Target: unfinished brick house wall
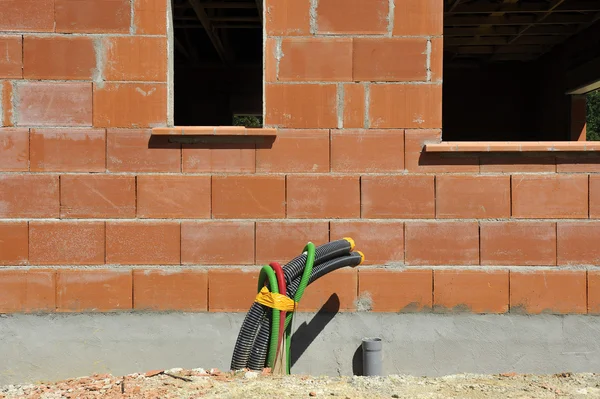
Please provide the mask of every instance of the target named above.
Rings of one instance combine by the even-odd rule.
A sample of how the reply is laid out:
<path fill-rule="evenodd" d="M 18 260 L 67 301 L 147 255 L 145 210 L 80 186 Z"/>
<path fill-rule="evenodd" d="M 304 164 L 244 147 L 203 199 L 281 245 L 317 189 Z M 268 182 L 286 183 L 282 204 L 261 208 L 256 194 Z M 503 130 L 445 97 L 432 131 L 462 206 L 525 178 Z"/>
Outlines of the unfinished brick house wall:
<path fill-rule="evenodd" d="M 214 129 L 169 129 L 167 9 L 165 0 L 4 0 L 0 12 L 0 47 L 8 56 L 0 61 L 2 93 L 2 125 L 0 147 L 0 312 L 63 312 L 137 310 L 162 310 L 228 312 L 247 311 L 255 293 L 259 265 L 294 258 L 309 240 L 317 244 L 347 236 L 353 237 L 366 256 L 366 266 L 336 272 L 311 285 L 302 301 L 301 311 L 317 311 L 335 292 L 341 311 L 515 313 L 600 313 L 597 237 L 600 233 L 600 157 L 547 150 L 555 144 L 522 147 L 536 152 L 445 154 L 424 152 L 424 144 L 441 142 L 442 112 L 442 0 L 265 0 L 265 129 L 257 132 L 224 128 L 229 137 L 240 133 L 277 135 L 270 148 L 236 140 L 214 149 L 170 142 L 177 134 L 213 134 Z"/>

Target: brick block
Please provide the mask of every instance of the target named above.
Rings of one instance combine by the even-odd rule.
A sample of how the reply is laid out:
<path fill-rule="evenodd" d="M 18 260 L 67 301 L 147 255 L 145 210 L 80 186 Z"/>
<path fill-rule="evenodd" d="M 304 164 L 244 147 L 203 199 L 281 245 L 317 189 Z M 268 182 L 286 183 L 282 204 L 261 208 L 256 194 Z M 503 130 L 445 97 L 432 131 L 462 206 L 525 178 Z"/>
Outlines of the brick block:
<path fill-rule="evenodd" d="M 435 36 L 442 35 L 443 31 L 443 21 L 444 3 L 437 0 L 403 0 L 395 3 L 394 14 L 394 20 L 393 35 L 402 36 Z"/>
<path fill-rule="evenodd" d="M 234 265 L 249 265 L 254 264 L 255 252 L 255 227 L 254 222 L 182 222 L 181 229 L 181 256 L 182 264 Z"/>
<path fill-rule="evenodd" d="M 156 83 L 105 83 L 101 86 L 94 83 L 94 127 L 111 127 L 136 128 L 153 127 L 166 124 L 167 120 L 167 84 Z"/>
<path fill-rule="evenodd" d="M 287 175 L 287 218 L 360 218 L 360 189 L 359 176 L 309 176 Z"/>
<path fill-rule="evenodd" d="M 21 128 L 0 128 L 0 171 L 27 171 L 29 168 L 29 130 Z"/>
<path fill-rule="evenodd" d="M 264 82 L 269 82 L 269 83 L 277 81 L 278 67 L 278 40 L 274 38 L 269 37 L 265 39 L 264 56 Z"/>
<path fill-rule="evenodd" d="M 359 269 L 359 285 L 358 294 L 359 298 L 371 299 L 370 310 L 377 312 L 395 312 L 409 313 L 413 312 L 426 311 L 432 308 L 432 270 L 404 270 L 404 271 L 389 269 Z"/>
<path fill-rule="evenodd" d="M 317 5 L 316 13 L 317 15 L 317 34 L 378 34 L 387 33 L 388 29 L 389 1 L 385 0 L 371 0 L 367 1 L 359 0 L 320 0 Z"/>
<path fill-rule="evenodd" d="M 160 0 L 134 0 L 134 22 L 133 29 L 135 34 L 154 35 L 166 35 L 167 17 L 167 2 Z"/>
<path fill-rule="evenodd" d="M 106 263 L 111 264 L 180 264 L 180 224 L 176 222 L 153 222 L 149 223 L 129 222 L 106 222 Z"/>
<path fill-rule="evenodd" d="M 514 218 L 588 218 L 588 177 L 584 175 L 553 175 L 551 176 L 512 176 L 512 213 Z"/>
<path fill-rule="evenodd" d="M 482 155 L 480 158 L 480 164 L 481 172 L 500 173 L 516 173 L 529 172 L 533 173 L 542 172 L 556 172 L 556 157 L 553 155 L 533 155 L 530 153 L 518 154 L 520 155 L 504 154 L 498 154 Z"/>
<path fill-rule="evenodd" d="M 436 177 L 436 217 L 441 218 L 510 218 L 510 176 L 457 176 L 443 175 Z"/>
<path fill-rule="evenodd" d="M 112 270 L 79 270 L 57 270 L 57 281 L 56 304 L 58 312 L 82 312 L 97 311 L 101 312 L 132 309 L 132 285 L 133 279 L 131 270 L 122 271 Z"/>
<path fill-rule="evenodd" d="M 22 45 L 22 36 L 18 35 L 0 35 L 0 54 L 4 54 L 0 62 L 0 78 L 23 78 Z"/>
<path fill-rule="evenodd" d="M 308 312 L 323 311 L 333 313 L 340 311 L 355 311 L 357 298 L 358 276 L 357 269 L 351 268 L 344 268 L 323 276 L 310 285 L 306 290 L 298 308 L 299 312 Z"/>
<path fill-rule="evenodd" d="M 431 38 L 430 67 L 430 80 L 434 82 L 441 82 L 443 78 L 443 38 Z"/>
<path fill-rule="evenodd" d="M 365 259 L 363 264 L 370 265 L 374 264 L 381 265 L 391 262 L 404 262 L 404 222 L 370 221 L 332 221 L 330 227 L 330 231 L 331 241 L 336 240 L 346 237 L 351 237 L 356 241 L 357 249 L 364 253 Z"/>
<path fill-rule="evenodd" d="M 253 268 L 249 270 L 227 269 L 211 269 L 208 271 L 209 283 L 209 289 L 208 293 L 209 303 L 208 307 L 210 312 L 247 312 L 253 303 L 257 293 L 257 289 L 259 269 Z"/>
<path fill-rule="evenodd" d="M 427 81 L 427 40 L 423 38 L 354 38 L 353 43 L 353 81 Z"/>
<path fill-rule="evenodd" d="M 437 84 L 406 85 L 390 84 L 370 85 L 369 119 L 371 128 L 440 128 L 442 111 L 442 86 Z"/>
<path fill-rule="evenodd" d="M 256 143 L 241 143 L 222 143 L 200 144 L 182 144 L 182 169 L 184 173 L 254 173 L 256 169 Z"/>
<path fill-rule="evenodd" d="M 600 248 L 597 244 L 597 239 L 600 235 L 600 221 L 592 221 L 588 222 L 559 222 L 557 226 L 557 259 L 558 265 L 596 265 L 600 264 Z"/>
<path fill-rule="evenodd" d="M 29 225 L 29 260 L 31 264 L 50 265 L 95 265 L 104 264 L 105 250 L 105 231 L 104 222 L 43 222 L 31 221 Z"/>
<path fill-rule="evenodd" d="M 82 172 L 102 172 L 106 170 L 106 134 L 104 129 L 32 129 L 30 136 L 30 170 L 38 172 L 43 171 Z"/>
<path fill-rule="evenodd" d="M 130 33 L 131 13 L 130 0 L 55 0 L 55 11 L 53 14 L 56 20 L 56 32 L 67 33 Z"/>
<path fill-rule="evenodd" d="M 589 178 L 589 214 L 590 218 L 600 218 L 600 176 L 591 175 Z"/>
<path fill-rule="evenodd" d="M 588 270 L 587 285 L 588 295 L 587 310 L 589 314 L 597 315 L 600 314 L 600 272 Z"/>
<path fill-rule="evenodd" d="M 556 265 L 556 223 L 550 222 L 482 222 L 480 227 L 481 243 L 481 265 L 515 265 L 519 266 L 524 265 L 532 266 L 539 265 L 545 266 Z"/>
<path fill-rule="evenodd" d="M 434 176 L 415 176 L 400 175 L 396 176 L 361 176 L 361 202 L 362 210 L 361 214 L 363 218 L 435 218 L 435 197 Z"/>
<path fill-rule="evenodd" d="M 136 199 L 135 176 L 96 175 L 61 175 L 60 194 L 61 201 L 60 218 L 135 218 L 136 210 Z"/>
<path fill-rule="evenodd" d="M 405 264 L 410 265 L 477 265 L 479 261 L 479 227 L 477 222 L 408 222 L 405 226 Z"/>
<path fill-rule="evenodd" d="M 212 176 L 212 210 L 214 218 L 285 218 L 285 178 L 281 176 Z"/>
<path fill-rule="evenodd" d="M 25 36 L 23 43 L 23 76 L 27 79 L 91 80 L 96 70 L 96 57 L 92 38 L 88 37 L 48 36 L 41 37 L 31 36 Z"/>
<path fill-rule="evenodd" d="M 284 222 L 257 222 L 256 227 L 256 264 L 267 264 L 274 261 L 280 262 L 283 265 L 302 253 L 305 246 L 309 241 L 314 243 L 317 246 L 329 242 L 329 222 L 294 222 L 286 221 Z"/>
<path fill-rule="evenodd" d="M 180 145 L 176 143 L 168 143 L 167 140 L 157 140 L 160 145 L 156 145 L 151 144 L 151 130 L 146 130 L 107 129 L 107 169 L 111 172 L 180 172 L 181 168 L 181 152 Z"/>
<path fill-rule="evenodd" d="M 344 105 L 343 114 L 343 127 L 348 128 L 361 128 L 365 127 L 365 86 L 362 84 L 343 84 L 343 91 Z"/>
<path fill-rule="evenodd" d="M 294 36 L 298 35 L 302 36 L 310 34 L 310 2 L 304 0 L 300 1 L 296 0 L 265 0 L 265 28 L 268 36 Z"/>
<path fill-rule="evenodd" d="M 510 272 L 510 301 L 511 313 L 526 313 L 530 314 L 551 313 L 560 314 L 579 313 L 583 314 L 587 313 L 586 292 L 586 271 L 542 271 L 531 273 Z"/>
<path fill-rule="evenodd" d="M 351 81 L 353 72 L 353 38 L 318 39 L 312 38 L 282 38 L 281 45 L 281 57 L 279 61 L 278 77 L 279 81 Z"/>
<path fill-rule="evenodd" d="M 145 81 L 166 82 L 167 78 L 167 41 L 165 37 L 152 37 L 126 36 L 124 37 L 112 37 L 103 39 L 103 45 L 106 49 L 106 56 L 104 61 L 103 76 L 108 81 Z"/>
<path fill-rule="evenodd" d="M 56 307 L 55 295 L 56 280 L 54 271 L 28 270 L 0 270 L 0 313 L 31 312 L 54 311 Z"/>
<path fill-rule="evenodd" d="M 6 175 L 0 175 L 0 212 L 0 217 L 7 218 L 55 218 L 59 216 L 59 180 L 58 176 L 46 175 Z"/>
<path fill-rule="evenodd" d="M 176 271 L 158 270 L 133 270 L 133 303 L 136 310 L 200 312 L 198 311 L 207 311 L 208 303 L 208 275 L 207 271 L 187 270 Z"/>
<path fill-rule="evenodd" d="M 54 0 L 2 0 L 2 14 L 0 14 L 0 31 L 35 32 L 52 32 L 54 29 Z"/>
<path fill-rule="evenodd" d="M 279 130 L 276 138 L 271 148 L 258 148 L 256 151 L 256 168 L 257 172 L 273 173 L 322 172 L 329 172 L 329 130 L 306 130 Z"/>
<path fill-rule="evenodd" d="M 13 81 L 0 81 L 1 98 L 0 115 L 0 125 L 5 126 L 14 126 L 14 108 Z"/>
<path fill-rule="evenodd" d="M 434 286 L 433 290 L 434 312 L 461 312 L 484 313 L 507 313 L 509 308 L 509 271 L 481 271 L 459 270 L 434 270 Z"/>
<path fill-rule="evenodd" d="M 16 125 L 23 126 L 92 126 L 92 84 L 76 82 L 70 83 L 48 82 L 19 82 L 15 88 L 19 102 L 15 105 L 16 111 L 14 116 Z"/>
<path fill-rule="evenodd" d="M 338 124 L 337 105 L 337 88 L 335 84 L 265 84 L 265 99 L 266 109 L 265 124 L 290 128 L 336 128 Z"/>
<path fill-rule="evenodd" d="M 27 222 L 10 222 L 6 223 L 0 223 L 0 265 L 19 265 L 26 264 L 28 260 L 28 226 Z"/>
<path fill-rule="evenodd" d="M 404 130 L 379 130 L 371 129 L 369 130 L 331 130 L 331 168 L 333 172 L 370 172 L 374 173 L 393 172 L 400 172 L 404 170 Z"/>
<path fill-rule="evenodd" d="M 480 169 L 478 156 L 445 156 L 439 153 L 429 153 L 424 151 L 424 145 L 428 143 L 437 143 L 441 142 L 441 131 L 436 129 L 410 129 L 405 131 L 405 167 L 410 172 L 433 173 L 478 173 Z"/>
<path fill-rule="evenodd" d="M 162 176 L 150 175 L 150 176 L 137 176 L 137 216 L 143 218 L 211 218 L 211 176 Z"/>

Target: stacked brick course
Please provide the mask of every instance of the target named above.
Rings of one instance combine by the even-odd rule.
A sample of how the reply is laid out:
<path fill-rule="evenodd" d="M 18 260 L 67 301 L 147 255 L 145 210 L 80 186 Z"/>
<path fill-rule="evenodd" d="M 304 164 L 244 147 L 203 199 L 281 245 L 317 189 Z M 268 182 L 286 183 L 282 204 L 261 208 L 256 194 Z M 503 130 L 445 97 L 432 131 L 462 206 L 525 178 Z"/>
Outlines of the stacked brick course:
<path fill-rule="evenodd" d="M 271 149 L 235 141 L 210 148 L 172 142 L 152 134 L 151 128 L 168 126 L 166 0 L 4 0 L 0 19 L 1 85 L 0 183 L 0 312 L 95 311 L 127 310 L 246 311 L 256 290 L 257 264 L 292 259 L 309 239 L 317 244 L 351 235 L 368 258 L 365 267 L 337 272 L 312 284 L 302 302 L 302 310 L 317 310 L 335 293 L 342 311 L 463 311 L 479 313 L 600 313 L 600 250 L 595 242 L 600 230 L 600 157 L 562 153 L 448 156 L 423 152 L 423 145 L 441 140 L 442 70 L 442 0 L 265 0 L 265 123 L 278 132 Z"/>

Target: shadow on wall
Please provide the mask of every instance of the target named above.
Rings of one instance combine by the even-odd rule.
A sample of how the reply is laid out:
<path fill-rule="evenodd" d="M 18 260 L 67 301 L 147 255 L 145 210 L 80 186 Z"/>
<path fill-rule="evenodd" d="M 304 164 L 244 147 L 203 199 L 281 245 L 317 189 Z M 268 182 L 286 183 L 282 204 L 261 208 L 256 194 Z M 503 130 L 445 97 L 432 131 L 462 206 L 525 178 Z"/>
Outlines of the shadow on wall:
<path fill-rule="evenodd" d="M 308 348 L 329 323 L 333 320 L 338 313 L 340 308 L 340 301 L 338 295 L 333 293 L 308 324 L 305 322 L 300 325 L 292 337 L 291 366 L 293 367 Z"/>
<path fill-rule="evenodd" d="M 183 144 L 185 149 L 201 149 L 224 150 L 241 149 L 239 150 L 250 149 L 271 149 L 276 137 L 250 136 L 232 136 L 224 135 L 216 137 L 204 136 L 196 136 L 190 135 L 188 136 L 151 136 L 148 143 L 148 148 L 153 149 L 159 148 L 166 149 L 174 149 L 179 148 Z"/>

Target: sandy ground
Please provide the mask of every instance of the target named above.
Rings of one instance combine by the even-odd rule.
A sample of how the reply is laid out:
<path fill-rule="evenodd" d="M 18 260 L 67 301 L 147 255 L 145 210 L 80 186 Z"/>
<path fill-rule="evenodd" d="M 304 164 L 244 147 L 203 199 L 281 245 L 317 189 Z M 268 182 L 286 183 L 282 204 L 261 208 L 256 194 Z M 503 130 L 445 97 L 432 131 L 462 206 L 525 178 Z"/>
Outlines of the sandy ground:
<path fill-rule="evenodd" d="M 311 398 L 418 398 L 600 398 L 600 374 L 575 374 L 567 373 L 546 376 L 505 374 L 501 375 L 459 375 L 436 378 L 402 376 L 372 377 L 315 377 L 298 375 L 286 376 L 272 376 L 266 371 L 262 373 L 242 371 L 234 373 L 199 369 L 190 370 L 173 369 L 165 371 L 153 371 L 125 376 L 97 375 L 52 383 L 42 383 L 35 385 L 13 385 L 0 387 L 0 399 L 25 398 L 48 399 L 75 398 L 146 398 L 151 399 L 190 398 Z"/>

